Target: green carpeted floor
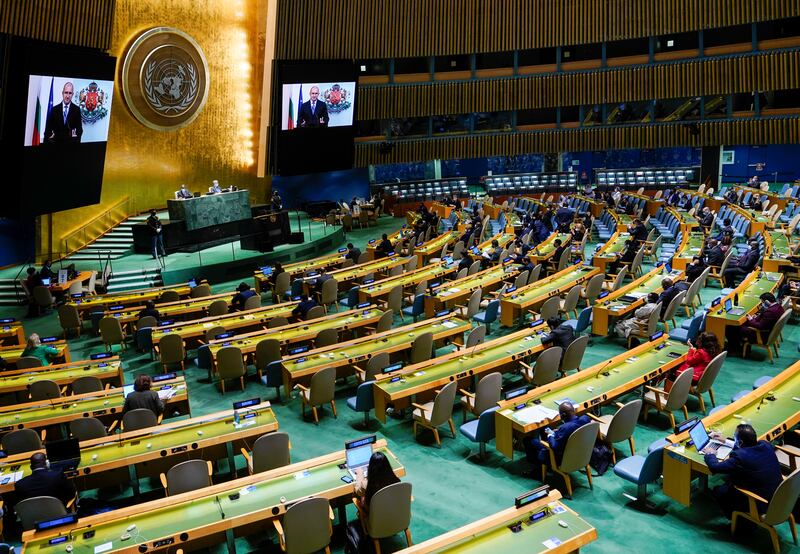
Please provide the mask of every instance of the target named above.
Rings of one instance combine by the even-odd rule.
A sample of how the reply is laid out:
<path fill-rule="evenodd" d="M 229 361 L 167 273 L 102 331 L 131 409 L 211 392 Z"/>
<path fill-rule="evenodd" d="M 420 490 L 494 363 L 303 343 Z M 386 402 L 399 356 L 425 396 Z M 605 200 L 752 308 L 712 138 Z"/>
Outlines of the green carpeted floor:
<path fill-rule="evenodd" d="M 407 470 L 406 479 L 415 487 L 411 532 L 416 543 L 511 506 L 514 497 L 540 483 L 521 475 L 528 467 L 520 455 L 512 463 L 489 448 L 489 457 L 483 462 L 477 461 L 477 448 L 460 435 L 453 439 L 444 432 L 442 448 L 436 448 L 431 434 L 423 432 L 414 440 L 410 419 L 391 419 L 383 426 L 373 420 L 371 430 L 384 437 Z M 624 548 L 636 552 L 684 552 L 692 550 L 708 552 L 767 552 L 770 548 L 768 534 L 745 525 L 735 538 L 731 537 L 728 524 L 708 495 L 696 494 L 691 508 L 684 508 L 652 487 L 650 499 L 666 511 L 662 516 L 642 513 L 628 507 L 624 492 L 635 494 L 634 486 L 618 478 L 610 471 L 594 480 L 594 491 L 589 489 L 585 476 L 574 474 L 576 492 L 567 504 L 597 528 L 599 539 L 586 548 L 586 552 L 618 552 Z M 363 435 L 362 415 L 348 410 L 345 399 L 355 391 L 352 380 L 345 386 L 340 384 L 337 393 L 338 420 L 325 409 L 319 425 L 301 420 L 299 399 L 292 399 L 273 406 L 281 428 L 292 437 L 292 461 L 300 461 L 341 449 L 345 440 Z M 771 365 L 759 351 L 746 360 L 729 356 L 714 387 L 717 399 L 725 403 L 738 391 L 751 388 L 753 381 L 761 375 L 774 375 L 799 359 L 797 345 L 800 340 L 800 327 L 789 324 L 779 358 Z M 259 395 L 270 400 L 274 395 L 251 378 L 244 392 L 237 391 L 221 396 L 213 385 L 198 382 L 206 374 L 189 363 L 187 372 L 193 416 L 230 408 L 231 402 Z M 653 440 L 669 434 L 667 418 L 655 415 L 645 424 L 640 421 L 635 434 L 637 452 L 643 454 Z M 595 337 L 588 348 L 583 368 L 602 361 L 625 350 L 623 341 Z M 140 372 L 157 373 L 160 368 L 145 354 L 137 354 L 130 349 L 123 355 L 127 383 Z M 401 225 L 401 219 L 381 218 L 379 226 L 351 232 L 347 238 L 362 248 L 367 240 Z M 238 552 L 279 551 L 273 535 L 236 539 Z M 26 331 L 47 335 L 60 334 L 57 315 L 51 314 L 25 321 Z M 99 337 L 85 336 L 69 342 L 75 360 L 103 350 Z M 779 528 L 783 552 L 800 552 L 792 543 L 788 525 Z M 233 289 L 238 280 L 213 285 L 214 293 Z M 701 293 L 705 303 L 717 295 L 719 289 L 712 285 Z M 23 308 L 4 309 L 2 316 L 24 316 Z M 689 398 L 690 415 L 699 415 L 695 398 Z M 121 506 L 126 500 L 102 497 L 102 501 Z M 342 537 L 336 537 L 333 546 L 336 552 L 342 552 Z M 405 543 L 399 534 L 392 543 L 395 550 Z M 619 445 L 621 456 L 628 455 L 627 445 Z M 559 478 L 551 477 L 551 485 L 562 486 Z M 506 386 L 519 378 L 507 374 Z M 503 334 L 497 326 L 491 338 Z M 457 426 L 462 421 L 458 410 L 455 416 Z M 244 467 L 243 459 L 236 459 L 240 470 Z M 352 520 L 355 516 L 352 506 L 347 513 Z M 222 553 L 225 546 L 221 545 L 213 551 Z M 158 495 L 156 490 L 144 498 Z"/>

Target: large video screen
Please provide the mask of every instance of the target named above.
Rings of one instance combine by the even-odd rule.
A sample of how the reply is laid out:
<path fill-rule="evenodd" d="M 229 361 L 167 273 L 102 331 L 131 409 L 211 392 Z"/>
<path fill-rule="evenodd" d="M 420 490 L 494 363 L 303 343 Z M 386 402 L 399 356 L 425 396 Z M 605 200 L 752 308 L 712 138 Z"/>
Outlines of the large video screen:
<path fill-rule="evenodd" d="M 348 169 L 352 168 L 354 156 L 354 123 L 356 119 L 357 69 L 351 60 L 317 60 L 313 62 L 281 62 L 276 65 L 272 126 L 274 132 L 272 164 L 273 173 L 277 175 L 299 175 Z"/>
<path fill-rule="evenodd" d="M 74 47 L 19 37 L 8 37 L 5 64 L 0 74 L 0 161 L 7 174 L 3 200 L 0 204 L 0 215 L 19 219 L 95 204 L 100 201 L 109 135 L 116 66 L 116 58 L 93 49 Z"/>
<path fill-rule="evenodd" d="M 306 83 L 284 84 L 282 88 L 283 97 L 281 121 L 281 130 L 287 130 L 318 127 L 333 127 L 352 126 L 353 120 L 356 82 L 332 82 L 330 83 Z"/>
<path fill-rule="evenodd" d="M 113 91 L 113 81 L 68 77 L 31 75 L 29 79 L 26 125 L 24 142 L 25 146 L 37 146 L 45 144 L 53 144 L 103 142 L 107 141 Z"/>

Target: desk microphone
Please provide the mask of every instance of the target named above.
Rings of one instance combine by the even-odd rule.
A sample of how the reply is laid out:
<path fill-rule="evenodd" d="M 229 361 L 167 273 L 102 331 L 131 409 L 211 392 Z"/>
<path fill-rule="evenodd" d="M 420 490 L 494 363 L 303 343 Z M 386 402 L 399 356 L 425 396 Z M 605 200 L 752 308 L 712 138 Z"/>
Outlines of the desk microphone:
<path fill-rule="evenodd" d="M 607 361 L 600 369 L 595 376 L 595 379 L 598 379 L 605 369 L 613 362 L 613 358 L 608 360 Z"/>
<path fill-rule="evenodd" d="M 225 515 L 220 502 L 218 495 L 215 495 L 215 502 L 217 503 L 222 520 L 223 519 L 225 519 Z"/>
<path fill-rule="evenodd" d="M 762 396 L 756 409 L 757 413 L 759 411 L 765 400 L 770 394 L 768 391 L 766 394 Z"/>

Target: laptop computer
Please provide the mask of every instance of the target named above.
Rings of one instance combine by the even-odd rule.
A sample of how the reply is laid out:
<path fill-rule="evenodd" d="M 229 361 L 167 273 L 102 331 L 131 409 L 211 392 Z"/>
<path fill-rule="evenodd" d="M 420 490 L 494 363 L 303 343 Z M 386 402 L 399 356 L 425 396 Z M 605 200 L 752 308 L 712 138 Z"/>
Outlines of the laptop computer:
<path fill-rule="evenodd" d="M 134 386 L 133 384 L 129 384 L 127 385 L 123 385 L 123 397 L 126 399 L 128 395 L 134 391 Z"/>
<path fill-rule="evenodd" d="M 704 425 L 702 420 L 689 430 L 689 434 L 697 451 L 702 454 L 714 454 L 720 460 L 726 459 L 732 450 L 732 447 L 723 442 L 710 438 Z"/>
<path fill-rule="evenodd" d="M 732 300 L 729 298 L 725 300 L 724 307 L 726 312 L 732 315 L 742 315 L 745 310 L 740 307 L 732 307 Z"/>
<path fill-rule="evenodd" d="M 50 286 L 51 284 L 51 278 L 42 278 L 42 285 L 45 286 Z"/>
<path fill-rule="evenodd" d="M 360 469 L 365 477 L 367 476 L 368 465 L 372 454 L 373 446 L 376 440 L 376 436 L 372 435 L 367 437 L 346 442 L 345 446 L 346 460 L 345 464 L 351 477 L 356 478 L 356 470 Z"/>
<path fill-rule="evenodd" d="M 76 469 L 80 462 L 81 454 L 78 438 L 70 438 L 68 439 L 49 441 L 45 442 L 46 456 L 50 463 L 50 468 L 65 471 L 71 471 Z"/>

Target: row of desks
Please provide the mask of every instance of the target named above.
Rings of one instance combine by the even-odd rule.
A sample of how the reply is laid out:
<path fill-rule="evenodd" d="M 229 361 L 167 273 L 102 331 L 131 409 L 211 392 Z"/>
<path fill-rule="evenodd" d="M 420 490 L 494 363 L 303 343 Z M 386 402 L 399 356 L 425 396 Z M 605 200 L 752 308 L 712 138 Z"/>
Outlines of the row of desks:
<path fill-rule="evenodd" d="M 137 477 L 156 476 L 179 462 L 188 459 L 202 459 L 211 461 L 232 457 L 239 447 L 248 446 L 260 436 L 278 429 L 278 423 L 268 401 L 239 412 L 240 423 L 234 421 L 233 410 L 227 410 L 200 417 L 163 424 L 156 426 L 80 442 L 81 458 L 76 470 L 65 473 L 75 484 L 79 492 L 128 481 L 128 466 L 135 466 Z M 3 459 L 0 463 L 0 472 L 6 474 L 22 472 L 21 478 L 31 474 L 29 463 L 31 451 Z M 0 493 L 6 494 L 13 491 L 14 483 L 10 482 L 0 486 Z"/>
<path fill-rule="evenodd" d="M 435 390 L 453 381 L 458 381 L 463 388 L 470 386 L 485 373 L 500 371 L 516 370 L 521 362 L 542 351 L 541 339 L 546 325 L 540 321 L 536 326 L 524 329 L 475 346 L 468 350 L 456 351 L 424 362 L 405 367 L 401 370 L 377 376 L 373 386 L 375 416 L 382 422 L 386 422 L 387 416 L 386 410 L 391 403 L 395 408 L 406 408 L 416 396 L 417 403 L 424 397 L 432 396 Z"/>
<path fill-rule="evenodd" d="M 171 290 L 176 292 L 182 297 L 188 297 L 191 292 L 191 287 L 187 284 L 182 284 L 163 287 L 128 291 L 120 293 L 102 295 L 88 296 L 72 300 L 80 314 L 84 317 L 85 312 L 105 311 L 107 306 L 114 305 L 133 306 L 143 306 L 147 300 L 157 300 L 164 291 Z"/>
<path fill-rule="evenodd" d="M 431 285 L 434 281 L 440 281 L 456 272 L 458 267 L 454 261 L 449 264 L 444 262 L 440 262 L 432 265 L 423 266 L 418 269 L 395 276 L 373 282 L 368 285 L 362 285 L 359 289 L 359 298 L 360 302 L 376 302 L 387 297 L 390 291 L 399 285 L 405 290 L 409 290 L 425 280 Z"/>
<path fill-rule="evenodd" d="M 667 274 L 662 267 L 655 267 L 643 276 L 600 299 L 595 304 L 592 311 L 592 334 L 603 336 L 607 335 L 614 321 L 627 317 L 646 302 L 647 295 L 652 292 L 659 293 L 664 292 L 661 284 L 662 280 L 667 277 L 676 282 L 683 280 L 685 276 L 683 271 L 677 269 Z"/>
<path fill-rule="evenodd" d="M 470 322 L 452 316 L 441 316 L 367 336 L 283 358 L 283 381 L 287 396 L 295 383 L 308 381 L 316 373 L 331 366 L 343 371 L 359 364 L 365 365 L 372 356 L 384 352 L 392 356 L 409 350 L 417 337 L 425 333 L 432 333 L 435 346 L 451 342 L 462 346 L 464 334 L 472 328 Z"/>
<path fill-rule="evenodd" d="M 232 346 L 239 348 L 244 356 L 255 353 L 257 344 L 264 339 L 277 339 L 282 346 L 294 343 L 312 341 L 320 331 L 327 329 L 337 329 L 340 333 L 355 332 L 365 327 L 377 324 L 384 311 L 369 305 L 367 308 L 332 314 L 324 317 L 272 329 L 266 329 L 243 334 L 229 338 L 214 340 L 198 351 L 198 366 L 212 370 L 216 363 L 216 354 L 221 348 Z"/>
<path fill-rule="evenodd" d="M 71 361 L 71 356 L 68 344 L 63 340 L 57 340 L 56 337 L 46 337 L 41 339 L 44 345 L 54 348 L 59 352 L 52 358 L 56 360 L 62 360 L 67 363 Z M 22 355 L 26 348 L 24 343 L 15 345 L 0 347 L 0 356 L 9 367 L 13 367 Z"/>
<path fill-rule="evenodd" d="M 345 262 L 346 248 L 335 253 L 314 258 L 309 260 L 287 264 L 283 268 L 285 272 L 289 274 L 290 280 L 309 272 L 316 271 L 323 269 L 327 270 L 337 268 Z M 262 268 L 254 272 L 254 287 L 257 293 L 261 294 L 270 288 L 269 276 L 264 273 L 266 268 Z"/>
<path fill-rule="evenodd" d="M 206 314 L 211 304 L 218 300 L 223 300 L 227 301 L 231 299 L 234 293 L 228 292 L 219 294 L 195 298 L 191 298 L 183 299 L 178 301 L 156 304 L 156 308 L 159 312 L 162 319 L 169 319 L 183 317 L 194 318 L 201 314 Z M 125 306 L 121 304 L 112 309 L 108 309 L 103 312 L 103 317 L 113 317 L 117 318 L 122 326 L 130 325 L 139 320 L 139 313 L 146 307 L 143 305 Z"/>
<path fill-rule="evenodd" d="M 756 431 L 760 440 L 774 441 L 800 423 L 800 362 L 796 362 L 766 383 L 735 402 L 721 408 L 702 420 L 707 430 L 715 431 L 728 438 L 733 438 L 736 426 L 742 423 L 750 423 Z M 687 431 L 678 435 L 673 435 L 667 438 L 670 444 L 664 449 L 663 484 L 664 493 L 685 506 L 689 506 L 691 502 L 691 483 L 694 478 L 700 476 L 705 481 L 710 473 L 703 456 L 693 446 L 688 444 L 689 436 Z"/>
<path fill-rule="evenodd" d="M 117 357 L 105 358 L 106 359 L 76 361 L 36 368 L 6 371 L 0 374 L 0 394 L 22 391 L 27 390 L 33 382 L 41 380 L 52 380 L 60 386 L 69 385 L 78 378 L 85 376 L 93 376 L 113 386 L 122 386 L 124 381 L 122 364 Z"/>
<path fill-rule="evenodd" d="M 612 401 L 616 398 L 657 379 L 682 363 L 688 351 L 688 346 L 669 339 L 667 334 L 622 353 L 596 365 L 555 381 L 547 385 L 535 388 L 520 397 L 501 402 L 495 416 L 496 440 L 496 449 L 509 458 L 514 456 L 513 434 L 526 435 L 558 423 L 558 404 L 569 400 L 575 407 L 576 413 L 581 414 Z"/>
<path fill-rule="evenodd" d="M 500 288 L 504 282 L 513 280 L 519 273 L 518 266 L 506 264 L 499 264 L 469 276 L 443 283 L 433 289 L 425 298 L 425 315 L 429 318 L 444 310 L 451 310 L 457 305 L 465 305 L 472 293 L 478 289 L 482 289 L 483 295 Z"/>
<path fill-rule="evenodd" d="M 116 387 L 96 392 L 67 396 L 41 401 L 33 401 L 0 408 L 0 433 L 22 428 L 37 429 L 69 423 L 70 421 L 84 417 L 94 417 L 108 423 L 121 417 L 125 401 L 122 388 Z M 158 392 L 165 389 L 175 390 L 172 396 L 165 400 L 165 414 L 190 415 L 188 388 L 183 376 L 176 376 L 175 378 L 154 382 L 151 390 Z"/>
<path fill-rule="evenodd" d="M 784 278 L 782 273 L 764 272 L 757 269 L 749 274 L 732 292 L 725 296 L 720 298 L 718 303 L 714 302 L 706 317 L 706 331 L 714 334 L 719 340 L 721 345 L 725 345 L 725 338 L 726 328 L 730 326 L 740 326 L 746 322 L 748 315 L 753 315 L 758 311 L 760 304 L 759 296 L 766 292 L 775 292 Z M 724 304 L 727 299 L 731 299 L 738 307 L 743 309 L 743 313 L 738 316 L 725 311 Z M 734 301 L 738 298 L 738 304 Z"/>
<path fill-rule="evenodd" d="M 566 292 L 576 285 L 582 284 L 594 276 L 602 273 L 599 268 L 588 266 L 578 263 L 544 279 L 538 281 L 518 289 L 509 295 L 505 295 L 501 301 L 501 324 L 506 327 L 514 327 L 526 313 L 539 307 L 549 298 Z"/>
<path fill-rule="evenodd" d="M 238 331 L 255 327 L 265 328 L 270 321 L 277 317 L 284 317 L 289 318 L 299 303 L 298 301 L 286 302 L 288 303 L 275 304 L 245 311 L 226 314 L 219 316 L 213 316 L 185 322 L 155 327 L 151 329 L 151 340 L 153 345 L 157 345 L 166 334 L 177 334 L 185 340 L 203 339 L 207 330 L 214 327 L 222 327 L 227 331 Z"/>
<path fill-rule="evenodd" d="M 76 524 L 46 531 L 28 531 L 23 536 L 25 553 L 52 553 L 50 541 L 64 536 L 75 554 L 92 554 L 96 552 L 129 553 L 179 548 L 190 550 L 233 539 L 233 529 L 239 534 L 263 533 L 265 523 L 282 516 L 293 503 L 312 496 L 325 498 L 335 504 L 347 504 L 354 494 L 354 485 L 341 479 L 349 474 L 344 466 L 345 451 L 339 451 L 305 461 L 193 491 L 81 519 Z M 405 475 L 405 469 L 383 439 L 374 444 L 374 450 L 384 452 L 398 478 Z M 135 531 L 127 532 L 132 523 L 136 526 Z M 120 539 L 126 533 L 131 536 L 126 540 Z"/>

